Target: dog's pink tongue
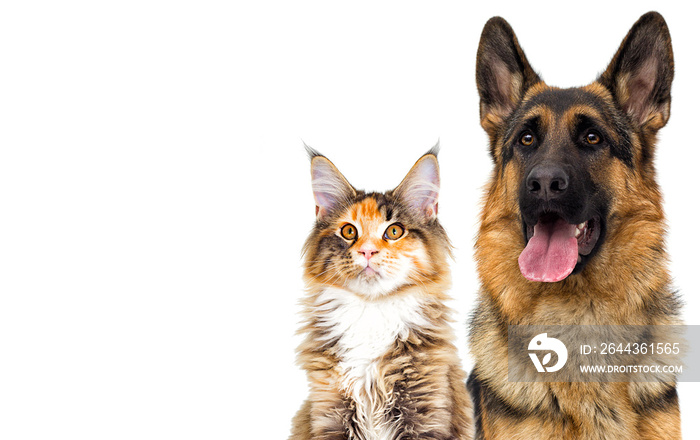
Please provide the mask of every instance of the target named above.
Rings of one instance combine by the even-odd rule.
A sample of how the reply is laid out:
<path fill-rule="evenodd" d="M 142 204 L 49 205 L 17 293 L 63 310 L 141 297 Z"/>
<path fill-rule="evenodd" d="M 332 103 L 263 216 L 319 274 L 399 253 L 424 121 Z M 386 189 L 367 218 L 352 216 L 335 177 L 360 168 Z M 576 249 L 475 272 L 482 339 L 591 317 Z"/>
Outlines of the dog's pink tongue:
<path fill-rule="evenodd" d="M 534 234 L 520 255 L 518 260 L 521 272 L 525 278 L 532 281 L 549 282 L 555 282 L 563 280 L 573 271 L 578 259 L 578 243 L 575 237 L 576 225 L 567 224 L 564 220 L 560 219 L 554 222 L 543 223 L 539 221 L 534 228 Z"/>

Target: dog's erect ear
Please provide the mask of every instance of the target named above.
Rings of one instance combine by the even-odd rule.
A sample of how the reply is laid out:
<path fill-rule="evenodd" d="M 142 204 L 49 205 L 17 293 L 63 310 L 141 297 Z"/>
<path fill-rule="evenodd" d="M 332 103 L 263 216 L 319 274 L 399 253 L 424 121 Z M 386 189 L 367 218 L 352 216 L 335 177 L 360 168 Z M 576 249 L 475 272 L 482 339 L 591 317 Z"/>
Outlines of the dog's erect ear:
<path fill-rule="evenodd" d="M 609 89 L 621 107 L 641 129 L 655 131 L 666 125 L 670 115 L 671 85 L 674 73 L 673 56 L 670 33 L 663 17 L 658 12 L 649 12 L 641 17 L 632 27 L 609 65 L 598 81 Z"/>
<path fill-rule="evenodd" d="M 476 72 L 477 86 L 480 98 L 480 114 L 482 127 L 493 137 L 497 129 L 518 105 L 527 89 L 541 80 L 530 65 L 525 56 L 510 25 L 502 17 L 493 17 L 486 24 L 482 33 L 477 56 L 477 67 Z"/>

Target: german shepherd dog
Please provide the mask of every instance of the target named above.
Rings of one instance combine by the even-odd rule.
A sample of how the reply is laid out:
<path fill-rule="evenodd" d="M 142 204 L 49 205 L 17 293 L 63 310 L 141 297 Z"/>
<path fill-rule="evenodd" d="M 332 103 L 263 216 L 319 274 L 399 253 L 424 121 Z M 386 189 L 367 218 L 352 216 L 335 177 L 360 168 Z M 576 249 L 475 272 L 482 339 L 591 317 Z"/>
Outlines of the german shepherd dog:
<path fill-rule="evenodd" d="M 631 28 L 606 70 L 590 86 L 562 89 L 546 85 L 532 69 L 509 23 L 497 16 L 486 22 L 478 49 L 476 78 L 480 100 L 480 123 L 489 136 L 493 173 L 487 187 L 475 250 L 481 286 L 478 304 L 471 321 L 470 344 L 476 364 L 467 384 L 475 404 L 477 439 L 680 439 L 680 417 L 675 382 L 584 382 L 528 383 L 507 381 L 507 330 L 509 325 L 678 325 L 679 302 L 670 285 L 664 241 L 665 226 L 660 192 L 655 179 L 654 156 L 657 131 L 667 123 L 670 113 L 670 92 L 674 69 L 671 38 L 663 17 L 653 11 L 642 16 Z"/>

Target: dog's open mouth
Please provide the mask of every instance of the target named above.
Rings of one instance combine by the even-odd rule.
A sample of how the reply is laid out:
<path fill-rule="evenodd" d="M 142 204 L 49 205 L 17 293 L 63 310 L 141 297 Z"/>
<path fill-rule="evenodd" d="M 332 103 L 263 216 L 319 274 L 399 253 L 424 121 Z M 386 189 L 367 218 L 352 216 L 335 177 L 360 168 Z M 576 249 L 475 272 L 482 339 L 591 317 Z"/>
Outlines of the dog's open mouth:
<path fill-rule="evenodd" d="M 571 224 L 558 215 L 549 213 L 541 216 L 534 226 L 524 225 L 527 243 L 518 260 L 521 272 L 525 278 L 532 281 L 547 282 L 555 282 L 563 280 L 573 272 L 578 264 L 582 263 L 592 253 L 601 235 L 602 226 L 600 217 L 595 217 L 578 224 Z"/>

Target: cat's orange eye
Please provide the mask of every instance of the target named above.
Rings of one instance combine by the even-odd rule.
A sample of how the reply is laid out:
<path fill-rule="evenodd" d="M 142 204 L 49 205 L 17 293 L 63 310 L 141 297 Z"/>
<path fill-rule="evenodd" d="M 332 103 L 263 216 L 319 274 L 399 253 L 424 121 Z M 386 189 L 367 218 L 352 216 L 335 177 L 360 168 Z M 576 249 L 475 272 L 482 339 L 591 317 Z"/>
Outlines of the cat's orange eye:
<path fill-rule="evenodd" d="M 384 234 L 384 239 L 391 240 L 395 240 L 403 236 L 405 230 L 403 226 L 398 223 L 394 223 L 387 228 Z"/>
<path fill-rule="evenodd" d="M 357 229 L 351 224 L 348 223 L 344 225 L 341 228 L 340 232 L 342 237 L 348 240 L 355 240 L 357 237 Z"/>

